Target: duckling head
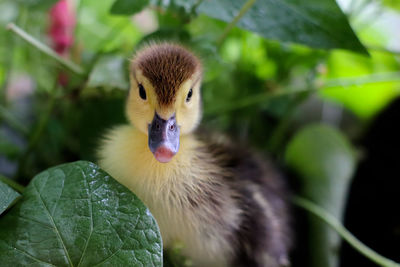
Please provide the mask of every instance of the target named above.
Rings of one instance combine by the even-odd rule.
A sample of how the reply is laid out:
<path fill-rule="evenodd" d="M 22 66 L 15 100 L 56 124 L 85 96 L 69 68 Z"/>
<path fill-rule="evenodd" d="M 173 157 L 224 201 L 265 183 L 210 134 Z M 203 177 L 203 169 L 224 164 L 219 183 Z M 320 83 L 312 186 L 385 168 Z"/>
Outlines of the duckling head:
<path fill-rule="evenodd" d="M 137 53 L 132 62 L 130 72 L 131 85 L 126 107 L 127 117 L 134 126 L 148 136 L 148 147 L 158 161 L 164 163 L 169 162 L 178 151 L 181 136 L 191 133 L 199 124 L 201 117 L 201 104 L 200 89 L 202 74 L 201 63 L 197 57 L 180 45 L 166 43 L 149 45 Z"/>

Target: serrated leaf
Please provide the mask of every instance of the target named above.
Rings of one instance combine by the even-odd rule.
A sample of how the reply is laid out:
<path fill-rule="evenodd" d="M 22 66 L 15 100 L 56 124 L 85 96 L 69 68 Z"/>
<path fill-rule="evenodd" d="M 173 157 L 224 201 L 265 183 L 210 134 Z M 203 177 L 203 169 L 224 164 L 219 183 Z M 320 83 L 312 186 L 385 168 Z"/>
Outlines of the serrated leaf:
<path fill-rule="evenodd" d="M 162 266 L 162 244 L 157 224 L 148 210 L 134 194 L 115 180 L 93 163 L 81 161 L 58 166 L 43 172 L 35 177 L 23 193 L 23 199 L 6 214 L 0 221 L 0 257 L 2 266 L 15 266 L 16 263 L 21 266 Z"/>
<path fill-rule="evenodd" d="M 20 194 L 7 185 L 1 181 L 0 182 L 0 214 L 1 214 L 8 208 L 13 204 L 14 204 L 16 200 L 20 197 Z"/>
<path fill-rule="evenodd" d="M 367 54 L 367 51 L 354 33 L 349 24 L 346 17 L 340 9 L 334 0 L 266 0 L 262 1 L 257 1 L 240 20 L 237 25 L 238 27 L 255 32 L 266 38 L 287 42 L 292 42 L 304 44 L 312 47 L 329 49 L 332 48 L 340 48 L 347 49 Z M 203 1 L 198 8 L 198 11 L 216 19 L 227 22 L 231 22 L 238 13 L 247 0 L 221 0 L 219 1 Z"/>
<path fill-rule="evenodd" d="M 141 11 L 145 6 L 149 4 L 149 0 L 116 0 L 113 4 L 110 11 L 112 14 L 121 15 L 131 15 Z"/>
<path fill-rule="evenodd" d="M 288 145 L 285 156 L 287 165 L 297 172 L 301 180 L 302 189 L 301 194 L 319 205 L 333 215 L 339 220 L 342 220 L 343 214 L 348 188 L 356 166 L 356 159 L 351 146 L 345 137 L 337 130 L 331 126 L 323 125 L 310 125 L 298 132 Z M 312 266 L 317 267 L 321 266 L 332 267 L 338 266 L 338 253 L 340 245 L 340 238 L 332 229 L 317 218 L 310 216 L 310 245 L 313 249 L 312 256 Z"/>
<path fill-rule="evenodd" d="M 129 88 L 129 84 L 127 79 L 125 75 L 125 64 L 128 60 L 118 55 L 104 55 L 97 61 L 92 70 L 90 74 L 87 86 L 90 87 L 100 87 L 117 88 L 125 90 Z"/>

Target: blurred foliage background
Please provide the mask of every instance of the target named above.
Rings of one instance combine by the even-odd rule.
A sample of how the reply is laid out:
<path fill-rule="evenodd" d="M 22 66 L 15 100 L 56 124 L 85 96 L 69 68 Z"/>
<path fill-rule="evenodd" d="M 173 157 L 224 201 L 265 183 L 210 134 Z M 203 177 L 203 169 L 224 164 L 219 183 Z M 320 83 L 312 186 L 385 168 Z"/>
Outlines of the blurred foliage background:
<path fill-rule="evenodd" d="M 396 0 L 315 0 L 248 1 L 210 0 L 63 0 L 56 5 L 56 0 L 0 0 L 0 174 L 26 185 L 35 174 L 57 164 L 82 159 L 96 161 L 95 152 L 97 143 L 107 128 L 124 122 L 124 100 L 129 87 L 128 76 L 129 60 L 137 48 L 151 41 L 172 40 L 186 45 L 202 58 L 205 70 L 203 88 L 204 126 L 232 134 L 237 139 L 271 155 L 291 172 L 293 191 L 314 201 L 342 221 L 350 186 L 359 161 L 368 156 L 362 141 L 375 119 L 400 93 L 400 3 Z M 312 216 L 296 212 L 297 226 L 303 234 L 298 237 L 299 248 L 294 253 L 294 266 L 338 266 L 340 261 L 340 239 L 333 231 Z M 400 260 L 398 252 L 387 256 Z M 53 48 L 56 53 L 49 52 L 43 45 Z M 391 244 L 399 249 L 400 244 Z"/>

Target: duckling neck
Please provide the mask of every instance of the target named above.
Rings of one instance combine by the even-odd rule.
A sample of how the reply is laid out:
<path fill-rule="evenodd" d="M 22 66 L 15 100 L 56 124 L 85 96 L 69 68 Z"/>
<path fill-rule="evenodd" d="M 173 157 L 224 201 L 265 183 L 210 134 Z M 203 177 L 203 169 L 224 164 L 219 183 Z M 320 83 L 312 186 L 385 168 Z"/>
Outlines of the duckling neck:
<path fill-rule="evenodd" d="M 109 138 L 100 154 L 100 165 L 108 171 L 111 175 L 138 195 L 144 202 L 151 202 L 161 194 L 175 187 L 179 187 L 179 183 L 186 183 L 190 182 L 187 178 L 188 174 L 193 171 L 193 160 L 196 155 L 193 153 L 199 145 L 199 141 L 191 134 L 181 136 L 180 143 L 180 148 L 177 154 L 167 163 L 161 163 L 157 161 L 148 147 L 148 136 L 139 130 L 131 126 L 122 126 L 115 129 L 109 134 Z"/>

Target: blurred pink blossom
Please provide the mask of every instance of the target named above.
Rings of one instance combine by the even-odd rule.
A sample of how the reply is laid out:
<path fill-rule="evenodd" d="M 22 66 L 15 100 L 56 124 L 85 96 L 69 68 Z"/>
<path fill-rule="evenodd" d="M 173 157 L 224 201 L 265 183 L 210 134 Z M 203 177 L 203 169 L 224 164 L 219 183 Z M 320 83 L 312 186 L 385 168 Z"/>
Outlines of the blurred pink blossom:
<path fill-rule="evenodd" d="M 53 48 L 58 54 L 64 57 L 69 57 L 70 49 L 74 42 L 74 31 L 76 23 L 76 17 L 75 10 L 72 5 L 72 2 L 67 0 L 60 0 L 49 10 L 49 21 L 50 19 L 49 35 L 51 39 Z M 62 71 L 60 71 L 58 75 L 58 81 L 60 85 L 66 86 L 68 82 L 68 74 Z"/>
<path fill-rule="evenodd" d="M 68 56 L 69 49 L 72 45 L 74 41 L 74 30 L 76 23 L 76 16 L 75 11 L 72 7 L 71 2 L 67 0 L 59 0 L 51 9 L 49 13 L 50 17 L 50 22 L 49 35 L 51 39 L 54 50 L 59 54 L 64 56 Z"/>

